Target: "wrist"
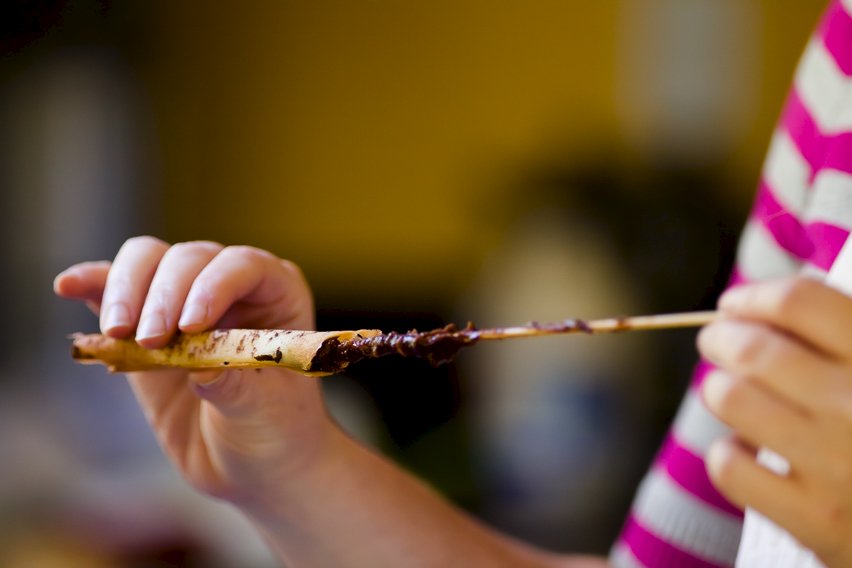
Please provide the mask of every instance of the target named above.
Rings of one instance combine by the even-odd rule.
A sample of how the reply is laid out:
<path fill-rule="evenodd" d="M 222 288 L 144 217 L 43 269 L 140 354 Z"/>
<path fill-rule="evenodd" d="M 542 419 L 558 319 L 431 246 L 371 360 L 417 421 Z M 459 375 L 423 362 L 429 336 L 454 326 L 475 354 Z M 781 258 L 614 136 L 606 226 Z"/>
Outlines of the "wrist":
<path fill-rule="evenodd" d="M 351 447 L 354 443 L 330 418 L 324 416 L 319 432 L 310 432 L 311 443 L 307 444 L 308 448 L 284 465 L 273 465 L 264 469 L 261 477 L 234 494 L 228 501 L 255 522 L 264 525 L 291 524 L 304 517 L 305 509 L 321 502 L 328 487 L 341 472 L 345 472 L 347 457 L 353 453 Z"/>

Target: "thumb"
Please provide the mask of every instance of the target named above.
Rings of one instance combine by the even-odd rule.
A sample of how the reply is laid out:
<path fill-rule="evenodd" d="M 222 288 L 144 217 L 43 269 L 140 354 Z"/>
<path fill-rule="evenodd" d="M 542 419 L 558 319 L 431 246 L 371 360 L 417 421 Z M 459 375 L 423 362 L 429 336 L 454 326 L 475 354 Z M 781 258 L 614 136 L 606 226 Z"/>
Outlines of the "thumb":
<path fill-rule="evenodd" d="M 233 419 L 248 419 L 252 422 L 260 416 L 269 416 L 283 411 L 289 414 L 296 410 L 305 410 L 304 402 L 316 398 L 318 391 L 315 379 L 296 374 L 289 370 L 276 368 L 266 368 L 250 370 L 233 369 L 227 370 L 208 370 L 189 373 L 189 379 L 195 393 L 202 399 L 210 403 L 222 416 Z"/>
<path fill-rule="evenodd" d="M 192 385 L 203 387 L 210 386 L 221 378 L 223 371 L 219 369 L 208 369 L 210 370 L 191 371 L 187 374 Z"/>
<path fill-rule="evenodd" d="M 188 373 L 188 378 L 193 390 L 199 398 L 209 402 L 223 414 L 227 416 L 234 416 L 245 412 L 244 393 L 244 383 L 243 372 L 216 370 L 203 370 Z"/>

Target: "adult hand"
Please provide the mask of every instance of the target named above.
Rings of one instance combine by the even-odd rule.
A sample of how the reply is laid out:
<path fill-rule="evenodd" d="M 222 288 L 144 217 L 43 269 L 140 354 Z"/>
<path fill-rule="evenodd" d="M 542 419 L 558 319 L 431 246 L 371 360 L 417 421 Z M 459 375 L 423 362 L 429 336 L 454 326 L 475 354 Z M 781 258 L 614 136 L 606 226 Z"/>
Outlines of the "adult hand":
<path fill-rule="evenodd" d="M 703 395 L 709 408 L 734 429 L 735 436 L 716 442 L 707 458 L 709 474 L 720 490 L 737 505 L 752 507 L 780 525 L 821 558 L 828 566 L 852 566 L 852 299 L 814 279 L 800 278 L 741 286 L 726 293 L 718 302 L 722 317 L 702 330 L 698 339 L 699 350 L 721 370 L 709 374 L 703 385 Z M 788 460 L 791 469 L 787 475 L 776 474 L 756 462 L 756 448 L 768 447 Z"/>
<path fill-rule="evenodd" d="M 316 380 L 283 369 L 267 368 L 262 370 L 189 373 L 181 370 L 129 373 L 129 381 L 163 449 L 191 484 L 206 493 L 250 509 L 280 495 L 287 485 L 281 481 L 294 478 L 326 450 L 333 427 L 325 412 Z M 226 247 L 214 242 L 188 242 L 171 246 L 153 237 L 135 237 L 124 243 L 113 261 L 78 263 L 57 276 L 53 285 L 58 296 L 86 302 L 100 316 L 101 333 L 116 338 L 134 337 L 145 348 L 163 347 L 176 332 L 197 332 L 216 327 L 314 329 L 313 305 L 310 291 L 298 267 L 267 252 L 251 247 Z"/>

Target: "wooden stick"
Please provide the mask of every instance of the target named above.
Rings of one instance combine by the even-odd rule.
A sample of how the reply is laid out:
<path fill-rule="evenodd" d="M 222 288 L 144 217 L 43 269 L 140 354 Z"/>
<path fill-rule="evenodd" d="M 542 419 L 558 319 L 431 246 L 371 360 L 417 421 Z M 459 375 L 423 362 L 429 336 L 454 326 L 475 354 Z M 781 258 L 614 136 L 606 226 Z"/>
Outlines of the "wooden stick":
<path fill-rule="evenodd" d="M 716 311 L 697 312 L 589 320 L 564 320 L 559 322 L 500 328 L 477 329 L 472 326 L 462 329 L 452 326 L 425 332 L 389 333 L 373 330 L 320 332 L 288 330 L 260 330 L 244 329 L 216 330 L 190 335 L 178 335 L 168 346 L 161 349 L 145 349 L 131 339 L 114 339 L 98 334 L 73 334 L 72 357 L 82 363 L 98 363 L 106 365 L 110 371 L 128 372 L 173 367 L 190 369 L 284 367 L 309 375 L 333 374 L 362 359 L 380 357 L 391 354 L 424 358 L 437 365 L 449 361 L 458 350 L 482 340 L 499 340 L 576 333 L 594 334 L 612 332 L 701 326 L 715 319 Z"/>
<path fill-rule="evenodd" d="M 681 313 L 599 319 L 586 321 L 580 320 L 568 320 L 559 323 L 537 324 L 502 328 L 484 329 L 477 331 L 479 338 L 485 340 L 495 340 L 552 335 L 570 333 L 602 333 L 635 330 L 647 330 L 703 326 L 711 322 L 718 313 L 714 311 L 698 311 Z"/>

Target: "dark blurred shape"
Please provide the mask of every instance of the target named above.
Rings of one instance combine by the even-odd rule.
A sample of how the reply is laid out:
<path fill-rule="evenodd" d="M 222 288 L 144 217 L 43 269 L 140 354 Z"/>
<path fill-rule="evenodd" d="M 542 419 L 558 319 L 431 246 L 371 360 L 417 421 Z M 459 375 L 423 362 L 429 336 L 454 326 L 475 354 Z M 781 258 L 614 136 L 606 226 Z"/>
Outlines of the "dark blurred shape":
<path fill-rule="evenodd" d="M 0 63 L 13 66 L 29 61 L 38 53 L 42 53 L 49 47 L 58 47 L 72 45 L 99 45 L 127 46 L 138 42 L 138 35 L 130 32 L 134 26 L 129 20 L 135 20 L 138 25 L 145 10 L 142 3 L 120 3 L 116 9 L 110 0 L 8 0 L 0 3 Z M 0 66 L 0 82 L 5 71 Z"/>
<path fill-rule="evenodd" d="M 746 211 L 732 210 L 723 193 L 730 190 L 730 180 L 722 174 L 718 163 L 695 167 L 660 163 L 651 168 L 635 168 L 628 164 L 618 164 L 606 159 L 613 151 L 604 147 L 582 165 L 564 165 L 556 161 L 535 162 L 518 168 L 519 173 L 509 182 L 514 186 L 525 188 L 525 209 L 546 208 L 573 218 L 578 218 L 602 231 L 601 237 L 609 242 L 630 275 L 629 285 L 641 290 L 654 309 L 673 311 L 710 307 L 725 284 L 734 260 L 737 237 L 744 223 Z M 744 193 L 751 192 L 751 182 L 744 181 L 740 190 Z"/>
<path fill-rule="evenodd" d="M 463 380 L 472 409 L 476 481 L 482 493 L 481 513 L 492 523 L 527 540 L 554 549 L 605 553 L 619 530 L 633 492 L 676 409 L 696 359 L 694 329 L 607 336 L 558 338 L 548 347 L 544 341 L 478 346 L 470 353 Z M 506 325 L 536 319 L 541 321 L 711 309 L 732 265 L 736 234 L 744 220 L 721 200 L 725 179 L 708 166 L 664 164 L 644 170 L 604 159 L 613 153 L 603 147 L 580 166 L 544 159 L 524 164 L 498 195 L 524 195 L 506 224 L 503 243 L 494 249 L 460 311 L 489 325 Z"/>
<path fill-rule="evenodd" d="M 370 400 L 360 402 L 374 405 L 375 413 L 373 420 L 381 420 L 382 428 L 365 442 L 372 444 L 424 477 L 459 504 L 470 509 L 478 506 L 478 490 L 474 487 L 470 472 L 467 417 L 455 361 L 433 368 L 425 360 L 392 356 L 362 361 L 346 370 L 344 377 L 331 377 L 326 380 L 326 390 L 333 404 L 336 390 L 346 387 L 338 383 L 353 381 Z M 436 313 L 383 311 L 378 310 L 366 312 L 334 309 L 321 309 L 318 314 L 318 329 L 340 329 L 374 328 L 389 331 L 429 330 L 441 327 L 449 323 L 446 317 Z"/>
<path fill-rule="evenodd" d="M 401 448 L 405 448 L 421 436 L 438 427 L 456 415 L 459 405 L 456 371 L 453 364 L 443 365 L 436 368 L 421 359 L 400 357 L 391 355 L 377 360 L 364 360 L 348 369 L 345 374 L 362 385 L 375 400 L 383 420 L 387 426 L 393 442 Z M 445 319 L 436 314 L 408 312 L 404 313 L 323 310 L 318 313 L 318 328 L 325 330 L 348 329 L 379 329 L 386 331 L 430 330 L 442 327 L 448 323 Z"/>
<path fill-rule="evenodd" d="M 12 55 L 43 37 L 63 22 L 71 2 L 67 0 L 7 0 L 0 4 L 0 57 Z"/>

